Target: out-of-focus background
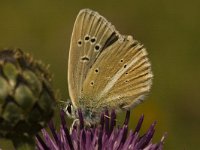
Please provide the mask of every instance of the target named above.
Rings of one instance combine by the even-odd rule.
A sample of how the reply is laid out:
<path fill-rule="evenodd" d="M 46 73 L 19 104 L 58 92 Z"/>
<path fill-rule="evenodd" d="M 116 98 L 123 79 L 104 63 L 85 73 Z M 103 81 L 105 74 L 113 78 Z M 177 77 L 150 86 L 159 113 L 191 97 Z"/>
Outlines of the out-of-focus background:
<path fill-rule="evenodd" d="M 162 136 L 164 132 L 168 132 L 168 136 L 165 142 L 165 149 L 195 149 L 199 148 L 200 122 L 200 40 L 200 2 L 197 0 L 189 1 L 175 0 L 148 0 L 144 1 L 138 0 L 125 0 L 121 1 L 113 0 L 108 1 L 106 0 L 97 1 L 87 0 L 67 1 L 63 0 L 56 1 L 42 0 L 22 0 L 14 1 L 9 0 L 5 1 L 0 1 L 0 48 L 19 48 L 34 55 L 35 58 L 40 59 L 51 66 L 50 70 L 54 73 L 54 85 L 55 89 L 60 89 L 61 97 L 64 100 L 68 98 L 67 79 L 67 60 L 70 38 L 75 18 L 80 9 L 85 8 L 90 8 L 97 11 L 114 24 L 118 31 L 123 34 L 130 34 L 143 43 L 148 51 L 151 62 L 154 75 L 154 81 L 151 93 L 145 102 L 133 110 L 130 124 L 130 128 L 134 127 L 140 115 L 144 113 L 145 117 L 142 133 L 146 131 L 154 120 L 157 120 L 156 133 L 155 132 L 154 142 L 159 140 Z M 0 147 L 3 149 L 12 149 L 9 142 L 0 139 Z M 123 122 L 123 117 L 119 121 Z"/>

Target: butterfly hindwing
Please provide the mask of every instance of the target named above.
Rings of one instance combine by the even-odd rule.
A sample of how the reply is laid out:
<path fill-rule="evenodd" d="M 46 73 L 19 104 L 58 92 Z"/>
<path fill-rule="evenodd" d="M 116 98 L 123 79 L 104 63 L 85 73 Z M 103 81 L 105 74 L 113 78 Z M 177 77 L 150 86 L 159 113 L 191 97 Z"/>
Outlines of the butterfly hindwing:
<path fill-rule="evenodd" d="M 150 63 L 147 57 L 147 53 L 144 47 L 130 36 L 125 36 L 124 38 L 117 41 L 103 51 L 98 58 L 89 71 L 83 85 L 83 92 L 82 97 L 84 97 L 84 102 L 88 101 L 87 106 L 94 109 L 111 108 L 116 110 L 123 109 L 129 109 L 139 103 L 140 103 L 144 96 L 149 92 L 151 85 L 152 76 L 151 67 Z"/>

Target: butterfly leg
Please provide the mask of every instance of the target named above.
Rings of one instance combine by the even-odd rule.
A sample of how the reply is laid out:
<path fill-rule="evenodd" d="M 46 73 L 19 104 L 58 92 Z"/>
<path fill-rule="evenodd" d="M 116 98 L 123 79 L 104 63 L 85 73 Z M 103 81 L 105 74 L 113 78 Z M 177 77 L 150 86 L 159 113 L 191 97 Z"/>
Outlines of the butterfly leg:
<path fill-rule="evenodd" d="M 79 119 L 75 119 L 72 124 L 70 128 L 70 135 L 72 132 L 73 128 L 75 128 L 76 127 L 77 129 L 80 123 Z"/>

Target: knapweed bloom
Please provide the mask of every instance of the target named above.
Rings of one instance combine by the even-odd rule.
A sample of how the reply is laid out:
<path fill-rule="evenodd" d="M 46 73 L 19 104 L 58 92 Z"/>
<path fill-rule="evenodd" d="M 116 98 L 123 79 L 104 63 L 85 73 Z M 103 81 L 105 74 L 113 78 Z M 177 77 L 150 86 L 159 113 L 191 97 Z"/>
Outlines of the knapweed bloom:
<path fill-rule="evenodd" d="M 53 150 L 142 150 L 140 149 L 149 150 L 163 150 L 163 144 L 165 137 L 164 135 L 158 143 L 152 143 L 152 138 L 154 134 L 155 130 L 155 122 L 153 123 L 145 134 L 141 136 L 139 133 L 144 117 L 143 114 L 140 118 L 134 131 L 132 130 L 128 131 L 128 124 L 131 112 L 127 111 L 126 116 L 124 123 L 122 127 L 116 125 L 116 115 L 113 110 L 109 116 L 108 111 L 102 113 L 101 118 L 99 125 L 91 127 L 84 127 L 84 119 L 82 115 L 81 111 L 79 111 L 79 125 L 72 126 L 71 132 L 68 130 L 64 116 L 66 115 L 62 110 L 60 114 L 61 118 L 61 124 L 60 131 L 57 132 L 54 125 L 52 121 L 49 123 L 49 127 L 52 134 L 52 136 L 44 129 L 42 129 L 42 134 L 43 138 L 39 135 L 36 136 L 37 146 L 38 150 L 44 150 L 48 149 Z"/>

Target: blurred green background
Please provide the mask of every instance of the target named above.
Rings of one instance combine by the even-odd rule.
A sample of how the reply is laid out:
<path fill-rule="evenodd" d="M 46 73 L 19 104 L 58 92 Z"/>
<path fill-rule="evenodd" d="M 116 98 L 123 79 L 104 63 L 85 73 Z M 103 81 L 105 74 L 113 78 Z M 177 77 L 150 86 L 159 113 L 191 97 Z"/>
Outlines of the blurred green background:
<path fill-rule="evenodd" d="M 75 18 L 80 9 L 85 8 L 90 8 L 97 11 L 113 23 L 120 33 L 133 35 L 135 39 L 139 40 L 144 44 L 148 51 L 151 62 L 154 75 L 154 81 L 151 93 L 145 102 L 136 108 L 132 113 L 130 128 L 134 127 L 140 115 L 144 113 L 145 117 L 142 133 L 145 132 L 153 121 L 157 120 L 156 132 L 154 139 L 155 142 L 159 140 L 165 131 L 169 133 L 165 143 L 165 149 L 196 149 L 199 147 L 200 123 L 200 53 L 200 1 L 196 0 L 191 1 L 181 0 L 142 0 L 125 0 L 121 1 L 113 0 L 108 1 L 104 0 L 99 1 L 85 0 L 70 1 L 62 0 L 57 1 L 49 0 L 20 0 L 16 1 L 8 0 L 6 1 L 0 0 L 0 48 L 19 48 L 34 55 L 35 58 L 42 60 L 46 63 L 51 65 L 50 71 L 54 73 L 54 85 L 55 89 L 60 89 L 61 97 L 64 100 L 68 98 L 67 79 L 67 60 L 70 38 Z M 0 147 L 4 149 L 11 149 L 10 143 L 0 139 Z"/>

